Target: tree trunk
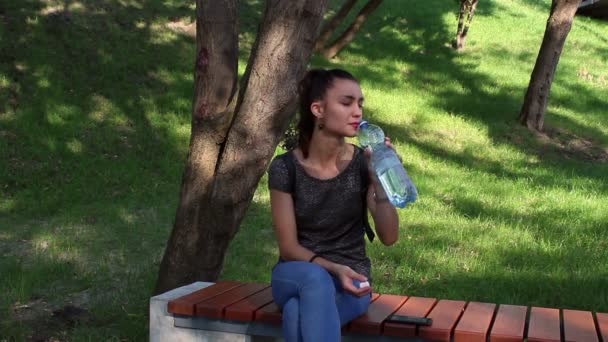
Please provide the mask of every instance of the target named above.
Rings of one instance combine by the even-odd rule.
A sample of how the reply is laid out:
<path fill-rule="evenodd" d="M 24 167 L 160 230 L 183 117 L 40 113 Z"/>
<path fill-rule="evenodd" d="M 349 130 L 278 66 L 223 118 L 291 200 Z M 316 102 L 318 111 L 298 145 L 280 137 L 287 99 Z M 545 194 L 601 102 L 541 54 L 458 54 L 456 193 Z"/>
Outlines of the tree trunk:
<path fill-rule="evenodd" d="M 323 27 L 316 42 L 314 49 L 315 52 L 320 52 L 327 43 L 327 42 L 341 22 L 344 20 L 352 8 L 358 0 L 346 0 L 338 12 Z"/>
<path fill-rule="evenodd" d="M 461 51 L 465 48 L 467 35 L 470 26 L 479 0 L 462 0 L 459 15 L 458 25 L 456 37 L 453 46 L 457 51 Z"/>
<path fill-rule="evenodd" d="M 538 131 L 543 131 L 544 116 L 547 105 L 553 79 L 566 38 L 571 29 L 575 13 L 581 0 L 553 0 L 550 14 L 541 46 L 531 77 L 519 118 L 520 123 L 531 129 Z"/>
<path fill-rule="evenodd" d="M 335 57 L 341 50 L 343 48 L 351 42 L 364 23 L 371 14 L 382 2 L 382 0 L 370 0 L 360 11 L 355 19 L 351 25 L 328 47 L 321 49 L 321 54 L 327 58 L 331 59 Z"/>
<path fill-rule="evenodd" d="M 473 0 L 471 5 L 470 6 L 465 25 L 463 30 L 458 38 L 458 50 L 462 50 L 465 48 L 467 35 L 478 3 L 478 0 Z"/>
<path fill-rule="evenodd" d="M 463 30 L 466 13 L 466 8 L 467 8 L 466 4 L 468 0 L 460 0 L 460 7 L 458 19 L 458 24 L 456 38 L 454 45 L 454 48 L 457 48 L 458 40 L 458 38 Z"/>
<path fill-rule="evenodd" d="M 197 40 L 198 54 L 195 73 L 196 89 L 193 104 L 192 134 L 189 153 L 182 181 L 181 195 L 172 232 L 161 263 L 155 293 L 160 293 L 196 281 L 215 281 L 219 277 L 228 245 L 236 233 L 250 203 L 257 185 L 296 107 L 297 83 L 304 74 L 326 5 L 326 0 L 300 0 L 294 1 L 268 0 L 262 22 L 236 99 L 238 22 L 236 0 L 197 0 Z"/>

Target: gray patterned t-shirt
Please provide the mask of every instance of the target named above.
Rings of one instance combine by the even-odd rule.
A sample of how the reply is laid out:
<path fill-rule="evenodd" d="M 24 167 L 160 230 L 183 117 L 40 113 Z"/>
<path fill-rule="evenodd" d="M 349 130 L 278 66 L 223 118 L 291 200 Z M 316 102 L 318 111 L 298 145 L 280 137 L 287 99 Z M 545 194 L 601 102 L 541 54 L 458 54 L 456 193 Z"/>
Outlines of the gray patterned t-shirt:
<path fill-rule="evenodd" d="M 298 241 L 302 246 L 323 257 L 333 262 L 346 265 L 369 278 L 371 269 L 370 259 L 366 255 L 364 235 L 364 227 L 362 211 L 364 210 L 362 193 L 367 190 L 368 179 L 362 179 L 368 172 L 362 172 L 360 168 L 368 169 L 361 149 L 356 148 L 354 156 L 346 168 L 334 178 L 323 180 L 310 176 L 293 155 L 287 156 L 291 151 L 276 157 L 272 162 L 268 170 L 269 178 L 269 188 L 292 194 L 294 201 Z M 295 175 L 294 184 L 290 182 L 289 169 L 290 157 L 293 158 Z"/>

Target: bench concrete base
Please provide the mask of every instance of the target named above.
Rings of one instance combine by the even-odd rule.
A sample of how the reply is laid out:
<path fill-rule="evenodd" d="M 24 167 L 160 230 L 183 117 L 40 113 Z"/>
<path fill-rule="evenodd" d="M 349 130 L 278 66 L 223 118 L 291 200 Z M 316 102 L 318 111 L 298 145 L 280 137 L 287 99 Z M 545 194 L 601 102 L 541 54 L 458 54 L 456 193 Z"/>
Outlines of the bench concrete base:
<path fill-rule="evenodd" d="M 149 329 L 151 342 L 199 342 L 203 341 L 234 342 L 275 342 L 284 341 L 280 325 L 272 325 L 255 322 L 241 322 L 177 315 L 167 312 L 168 302 L 214 284 L 207 282 L 196 282 L 191 284 L 175 289 L 154 297 L 150 298 L 150 314 Z M 418 338 L 402 339 L 385 336 L 365 335 L 347 333 L 343 336 L 342 341 L 358 342 L 363 341 L 393 342 L 398 341 L 422 341 Z"/>
<path fill-rule="evenodd" d="M 217 322 L 203 322 L 204 319 L 177 317 L 173 314 L 167 311 L 167 305 L 169 301 L 214 284 L 206 282 L 196 282 L 191 284 L 175 289 L 151 298 L 150 303 L 149 340 L 152 342 L 209 342 L 213 341 L 224 342 L 267 342 L 282 341 L 282 338 L 259 336 L 254 336 L 246 334 L 246 329 L 240 328 L 242 333 L 222 331 L 216 330 L 225 330 L 222 323 L 219 327 Z"/>

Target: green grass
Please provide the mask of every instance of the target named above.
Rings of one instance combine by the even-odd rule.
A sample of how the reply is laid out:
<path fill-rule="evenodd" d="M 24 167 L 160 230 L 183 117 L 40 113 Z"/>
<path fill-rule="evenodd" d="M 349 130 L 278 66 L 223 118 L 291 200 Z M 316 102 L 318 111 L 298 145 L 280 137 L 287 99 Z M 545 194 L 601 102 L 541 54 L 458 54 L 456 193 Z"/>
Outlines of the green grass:
<path fill-rule="evenodd" d="M 577 17 L 559 62 L 545 123 L 555 134 L 548 137 L 533 135 L 515 123 L 547 20 L 549 1 L 486 1 L 480 3 L 464 53 L 457 54 L 447 46 L 456 30 L 456 3 L 442 0 L 408 4 L 386 0 L 348 48 L 333 62 L 314 56 L 310 65 L 347 68 L 360 79 L 366 99 L 365 116 L 386 128 L 420 192 L 419 202 L 400 212 L 401 230 L 399 243 L 389 249 L 376 242 L 369 244 L 375 291 L 455 299 L 568 308 L 608 312 L 608 290 L 604 284 L 608 274 L 608 166 L 605 157 L 608 152 L 608 40 L 608 22 Z M 26 0 L 19 2 L 0 0 L 0 265 L 0 340 L 26 340 L 29 336 L 73 340 L 147 340 L 147 304 L 174 216 L 189 137 L 194 39 L 167 28 L 167 22 L 192 22 L 193 7 L 169 0 L 116 0 L 71 2 L 68 16 L 47 11 L 63 1 Z M 230 246 L 222 278 L 266 282 L 278 254 L 270 221 L 267 185 L 263 177 L 239 234 Z M 257 1 L 242 1 L 243 50 L 251 45 L 263 4 Z M 87 309 L 90 315 L 75 324 L 59 320 L 49 313 L 71 304 Z M 241 52 L 241 70 L 247 61 L 247 52 Z"/>

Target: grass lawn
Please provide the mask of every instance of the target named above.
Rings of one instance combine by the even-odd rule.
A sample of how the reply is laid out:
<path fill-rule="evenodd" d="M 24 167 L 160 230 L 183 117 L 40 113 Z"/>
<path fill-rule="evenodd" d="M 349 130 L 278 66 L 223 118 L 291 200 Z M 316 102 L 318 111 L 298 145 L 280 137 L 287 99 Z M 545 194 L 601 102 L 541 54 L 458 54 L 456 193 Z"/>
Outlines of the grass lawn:
<path fill-rule="evenodd" d="M 458 54 L 448 47 L 456 29 L 457 4 L 453 1 L 406 2 L 386 0 L 347 49 L 331 62 L 315 56 L 311 66 L 346 68 L 360 79 L 366 99 L 365 116 L 387 130 L 419 190 L 419 201 L 400 212 L 400 241 L 390 249 L 377 242 L 369 244 L 375 291 L 464 300 L 608 311 L 608 21 L 577 17 L 565 46 L 555 77 L 546 116 L 547 134 L 535 135 L 518 125 L 516 120 L 544 32 L 550 0 L 480 1 L 465 52 Z M 194 39 L 187 32 L 194 15 L 193 6 L 177 0 L 106 0 L 102 1 L 0 0 L 0 294 L 0 341 L 43 340 L 148 340 L 147 307 L 164 247 L 172 226 L 189 139 Z M 269 216 L 269 198 L 265 176 L 261 181 L 241 230 L 229 248 L 222 278 L 267 282 L 278 254 Z M 242 65 L 244 69 L 262 6 L 260 1 L 241 1 Z"/>

